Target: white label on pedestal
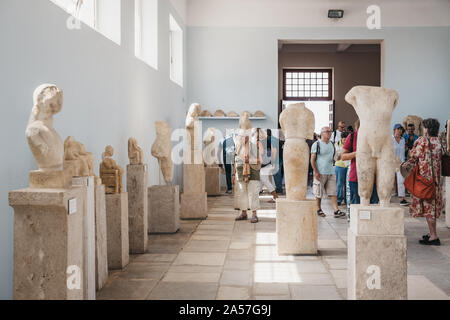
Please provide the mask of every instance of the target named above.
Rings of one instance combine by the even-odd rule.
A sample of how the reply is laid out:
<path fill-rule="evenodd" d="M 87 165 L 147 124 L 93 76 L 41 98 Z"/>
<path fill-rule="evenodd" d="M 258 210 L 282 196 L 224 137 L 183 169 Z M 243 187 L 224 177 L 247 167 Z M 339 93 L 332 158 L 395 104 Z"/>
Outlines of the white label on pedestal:
<path fill-rule="evenodd" d="M 371 212 L 369 211 L 361 211 L 360 210 L 359 215 L 360 220 L 370 220 L 371 218 Z"/>
<path fill-rule="evenodd" d="M 75 198 L 73 198 L 69 200 L 69 215 L 74 214 L 77 212 L 77 199 Z"/>

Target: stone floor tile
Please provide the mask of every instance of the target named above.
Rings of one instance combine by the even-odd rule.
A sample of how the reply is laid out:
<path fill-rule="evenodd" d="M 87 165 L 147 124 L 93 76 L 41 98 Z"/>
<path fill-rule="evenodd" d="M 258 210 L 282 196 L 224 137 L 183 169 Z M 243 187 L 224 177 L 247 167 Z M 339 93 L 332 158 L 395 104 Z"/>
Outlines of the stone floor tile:
<path fill-rule="evenodd" d="M 166 264 L 162 264 L 156 263 L 158 264 L 135 262 L 131 262 L 123 271 L 118 274 L 121 279 L 149 279 L 160 280 L 165 273 L 166 273 L 170 266 L 167 262 Z"/>
<path fill-rule="evenodd" d="M 238 287 L 220 286 L 218 290 L 217 296 L 216 300 L 249 300 L 250 298 L 250 291 L 249 287 Z"/>
<path fill-rule="evenodd" d="M 185 282 L 160 282 L 152 291 L 148 298 L 150 300 L 214 300 L 216 297 L 218 288 L 218 284 L 214 283 Z"/>
<path fill-rule="evenodd" d="M 153 287 L 157 284 L 157 280 L 136 280 L 124 279 L 118 278 L 113 281 L 105 286 L 97 295 L 97 300 L 144 300 L 149 294 Z"/>
<path fill-rule="evenodd" d="M 250 249 L 252 247 L 252 243 L 251 242 L 233 241 L 232 241 L 229 247 L 229 249 L 235 249 L 239 250 L 244 249 Z"/>
<path fill-rule="evenodd" d="M 200 240 L 190 240 L 183 248 L 184 253 L 185 252 L 226 252 L 230 243 L 229 240 L 210 240 L 206 241 Z"/>
<path fill-rule="evenodd" d="M 251 272 L 250 271 L 228 270 L 224 270 L 221 277 L 220 281 L 220 285 L 223 286 L 251 286 L 252 282 Z"/>
<path fill-rule="evenodd" d="M 291 285 L 289 285 L 292 299 L 295 300 L 342 300 L 342 299 L 337 290 L 335 286 L 329 286 L 325 285 L 317 286 L 292 285 Z"/>
<path fill-rule="evenodd" d="M 223 270 L 246 270 L 250 271 L 252 266 L 250 260 L 232 260 L 226 259 Z"/>
<path fill-rule="evenodd" d="M 192 273 L 221 273 L 224 267 L 220 266 L 204 266 L 186 265 L 176 266 L 174 265 L 169 268 L 167 272 L 171 272 Z"/>
<path fill-rule="evenodd" d="M 255 283 L 253 287 L 253 295 L 256 296 L 266 296 L 266 295 L 270 296 L 285 295 L 285 296 L 290 294 L 289 287 L 287 283 Z"/>
<path fill-rule="evenodd" d="M 268 283 L 272 283 L 276 282 L 281 283 L 298 283 L 323 285 L 334 284 L 334 282 L 329 273 L 325 272 L 321 273 L 315 273 L 311 270 L 305 272 L 294 262 L 259 262 L 254 264 L 254 282 Z"/>
<path fill-rule="evenodd" d="M 450 300 L 450 296 L 446 294 L 429 280 L 425 276 L 419 275 L 408 275 L 407 280 L 408 278 L 408 300 Z"/>
<path fill-rule="evenodd" d="M 216 283 L 219 281 L 220 277 L 220 273 L 200 273 L 196 272 L 192 273 L 184 272 L 168 272 L 161 281 L 166 282 L 187 282 Z"/>
<path fill-rule="evenodd" d="M 175 254 L 142 254 L 138 255 L 134 255 L 130 260 L 134 262 L 173 262 L 175 259 L 177 255 Z"/>
<path fill-rule="evenodd" d="M 173 265 L 194 265 L 217 266 L 223 266 L 225 259 L 226 253 L 203 253 L 185 252 L 181 252 L 175 260 Z"/>
<path fill-rule="evenodd" d="M 339 258 L 323 258 L 324 261 L 327 265 L 329 269 L 330 269 L 338 270 L 347 269 L 347 266 L 348 262 L 346 258 L 345 259 Z"/>
<path fill-rule="evenodd" d="M 337 288 L 341 289 L 346 288 L 347 288 L 347 270 L 330 270 L 330 272 L 335 282 Z"/>
<path fill-rule="evenodd" d="M 290 300 L 291 298 L 291 296 L 289 295 L 279 295 L 277 296 L 254 296 L 254 300 L 266 301 L 277 300 Z"/>

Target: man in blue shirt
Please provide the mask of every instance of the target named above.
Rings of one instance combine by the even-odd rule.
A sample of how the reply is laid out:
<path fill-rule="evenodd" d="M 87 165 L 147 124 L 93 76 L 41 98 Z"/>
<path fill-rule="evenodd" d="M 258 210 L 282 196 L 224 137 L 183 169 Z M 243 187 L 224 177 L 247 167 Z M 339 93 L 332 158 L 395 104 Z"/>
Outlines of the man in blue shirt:
<path fill-rule="evenodd" d="M 415 125 L 413 123 L 409 123 L 407 126 L 407 134 L 404 135 L 405 143 L 405 153 L 406 159 L 409 159 L 409 153 L 412 149 L 416 140 L 418 139 L 418 136 L 414 133 L 415 129 Z"/>
<path fill-rule="evenodd" d="M 330 197 L 334 211 L 334 218 L 345 218 L 346 214 L 338 209 L 337 198 L 337 189 L 336 178 L 333 163 L 335 153 L 334 144 L 330 141 L 331 135 L 331 131 L 329 127 L 324 127 L 321 131 L 321 139 L 317 141 L 312 145 L 311 152 L 311 164 L 314 171 L 314 175 L 313 190 L 319 209 L 316 213 L 323 218 L 325 215 L 321 208 L 321 202 L 324 192 Z"/>

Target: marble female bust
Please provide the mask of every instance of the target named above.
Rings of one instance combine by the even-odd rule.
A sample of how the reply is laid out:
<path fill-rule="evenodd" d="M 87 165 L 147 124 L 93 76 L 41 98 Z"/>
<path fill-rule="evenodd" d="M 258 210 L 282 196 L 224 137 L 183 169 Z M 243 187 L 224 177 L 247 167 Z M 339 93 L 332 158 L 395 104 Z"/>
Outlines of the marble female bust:
<path fill-rule="evenodd" d="M 33 101 L 33 106 L 25 134 L 30 148 L 40 171 L 55 171 L 63 169 L 64 146 L 61 138 L 53 126 L 53 116 L 62 110 L 63 96 L 62 90 L 51 84 L 43 84 L 34 90 Z"/>

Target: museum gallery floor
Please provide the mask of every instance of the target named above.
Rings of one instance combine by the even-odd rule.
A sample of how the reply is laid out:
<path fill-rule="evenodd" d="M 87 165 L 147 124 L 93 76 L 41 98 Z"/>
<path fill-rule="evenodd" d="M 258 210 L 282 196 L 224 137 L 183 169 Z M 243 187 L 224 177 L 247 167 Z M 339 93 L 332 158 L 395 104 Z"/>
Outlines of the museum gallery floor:
<path fill-rule="evenodd" d="M 107 284 L 97 295 L 97 299 L 139 299 L 162 300 L 185 299 L 242 299 L 246 300 L 259 299 L 272 300 L 277 299 L 347 299 L 347 234 L 348 224 L 346 219 L 336 219 L 331 215 L 319 219 L 318 242 L 319 254 L 315 256 L 278 256 L 276 246 L 276 214 L 275 205 L 268 203 L 269 197 L 261 197 L 260 223 L 252 224 L 248 221 L 234 221 L 233 196 L 208 197 L 208 218 L 204 220 L 186 220 L 181 222 L 181 228 L 178 233 L 169 235 L 149 235 L 148 254 L 130 256 L 130 263 L 123 271 L 111 271 Z M 437 227 L 443 245 L 439 247 L 424 247 L 417 243 L 417 238 L 427 231 L 425 221 L 410 218 L 405 208 L 405 234 L 408 238 L 408 299 L 450 299 L 450 230 L 440 218 Z M 330 202 L 325 200 L 324 212 L 332 212 Z M 398 198 L 393 198 L 393 203 L 398 203 Z"/>

